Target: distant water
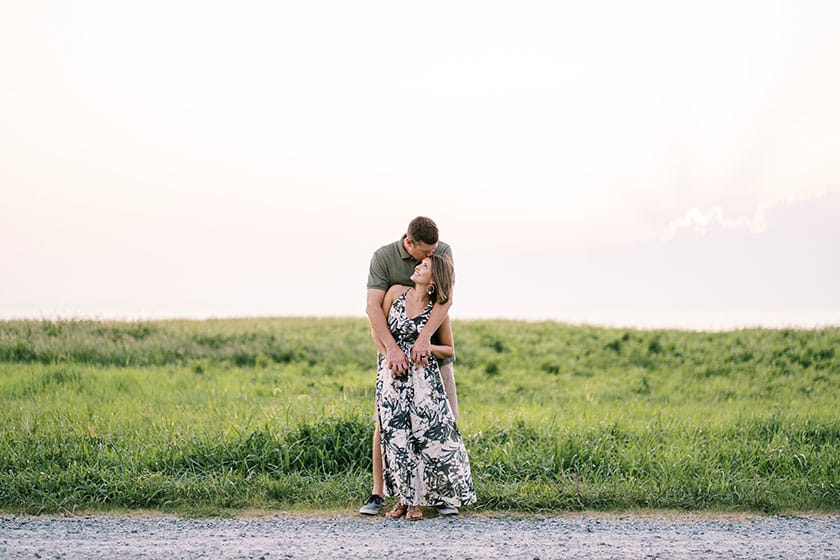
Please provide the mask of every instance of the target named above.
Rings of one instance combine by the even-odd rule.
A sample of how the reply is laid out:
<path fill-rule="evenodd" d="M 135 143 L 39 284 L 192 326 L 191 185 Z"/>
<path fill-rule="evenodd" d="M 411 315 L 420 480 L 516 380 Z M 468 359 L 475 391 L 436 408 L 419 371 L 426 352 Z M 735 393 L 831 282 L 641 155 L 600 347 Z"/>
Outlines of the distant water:
<path fill-rule="evenodd" d="M 769 328 L 818 328 L 832 326 L 840 327 L 840 309 L 672 309 L 573 308 L 527 316 L 492 316 L 461 309 L 453 310 L 453 319 L 514 319 L 532 321 L 550 320 L 566 323 L 632 328 L 655 329 L 669 328 L 711 331 L 758 327 Z M 153 305 L 101 304 L 70 304 L 16 305 L 0 304 L 0 320 L 21 319 L 40 319 L 45 320 L 70 319 L 125 320 L 133 321 L 177 318 L 192 319 L 281 316 L 285 314 L 269 310 L 238 307 L 160 304 Z M 313 313 L 312 316 L 328 316 L 321 313 Z"/>

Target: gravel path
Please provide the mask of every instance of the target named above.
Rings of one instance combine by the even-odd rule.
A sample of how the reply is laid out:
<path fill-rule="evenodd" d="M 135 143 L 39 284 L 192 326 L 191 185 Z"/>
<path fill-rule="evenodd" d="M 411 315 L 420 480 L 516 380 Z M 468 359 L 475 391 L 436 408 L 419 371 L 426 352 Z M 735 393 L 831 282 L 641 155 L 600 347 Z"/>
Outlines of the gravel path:
<path fill-rule="evenodd" d="M 417 523 L 347 515 L 327 516 L 291 514 L 229 519 L 187 519 L 155 515 L 133 516 L 105 515 L 74 517 L 0 517 L 0 556 L 3 560 L 120 558 L 125 559 L 175 558 L 196 559 L 279 559 L 370 558 L 507 559 L 687 559 L 840 559 L 840 515 L 769 516 L 745 515 L 601 514 L 569 514 L 547 517 L 502 516 L 467 513 L 455 518 L 429 517 Z"/>

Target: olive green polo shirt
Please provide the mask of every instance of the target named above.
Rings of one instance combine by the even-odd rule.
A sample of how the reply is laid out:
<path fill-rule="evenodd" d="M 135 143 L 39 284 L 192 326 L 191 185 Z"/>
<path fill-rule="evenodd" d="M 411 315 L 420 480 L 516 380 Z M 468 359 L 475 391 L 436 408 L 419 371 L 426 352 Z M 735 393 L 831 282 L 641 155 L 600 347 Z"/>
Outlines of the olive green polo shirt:
<path fill-rule="evenodd" d="M 403 235 L 399 241 L 386 245 L 375 251 L 371 259 L 367 284 L 367 289 L 378 289 L 386 291 L 392 286 L 398 284 L 409 286 L 413 286 L 413 282 L 410 277 L 418 263 L 405 249 L 403 245 L 403 240 L 407 236 Z M 452 258 L 451 246 L 443 242 L 439 242 L 434 253 Z M 448 364 L 455 361 L 455 356 L 440 360 L 440 365 Z M 436 334 L 431 338 L 435 339 Z"/>
<path fill-rule="evenodd" d="M 370 261 L 369 274 L 366 288 L 387 291 L 392 285 L 399 284 L 409 286 L 413 285 L 411 277 L 418 262 L 405 249 L 403 245 L 404 235 L 401 239 L 393 243 L 386 245 L 375 251 Z M 439 242 L 435 253 L 452 259 L 451 247 L 443 242 Z"/>

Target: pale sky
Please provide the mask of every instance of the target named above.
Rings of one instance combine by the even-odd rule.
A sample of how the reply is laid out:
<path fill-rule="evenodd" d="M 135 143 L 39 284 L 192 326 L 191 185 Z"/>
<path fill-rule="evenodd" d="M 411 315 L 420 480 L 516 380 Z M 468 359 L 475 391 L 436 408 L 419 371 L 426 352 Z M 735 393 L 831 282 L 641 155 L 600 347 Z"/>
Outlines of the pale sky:
<path fill-rule="evenodd" d="M 416 214 L 433 217 L 455 253 L 457 282 L 454 318 L 517 318 L 643 324 L 643 314 L 667 315 L 674 326 L 721 324 L 840 324 L 840 71 L 840 1 L 447 2 L 19 1 L 0 2 L 0 319 L 19 316 L 147 318 L 160 316 L 363 315 L 368 261 L 374 249 L 399 237 Z"/>

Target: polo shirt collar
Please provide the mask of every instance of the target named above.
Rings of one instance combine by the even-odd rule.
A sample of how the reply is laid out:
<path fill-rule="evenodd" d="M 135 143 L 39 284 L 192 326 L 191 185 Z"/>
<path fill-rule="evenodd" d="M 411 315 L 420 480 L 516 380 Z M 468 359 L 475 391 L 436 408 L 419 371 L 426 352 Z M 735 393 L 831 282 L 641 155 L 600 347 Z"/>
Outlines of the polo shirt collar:
<path fill-rule="evenodd" d="M 398 244 L 398 250 L 400 257 L 404 260 L 409 260 L 413 261 L 415 260 L 406 250 L 404 246 L 404 240 L 406 239 L 407 235 L 404 234 L 401 238 Z"/>

